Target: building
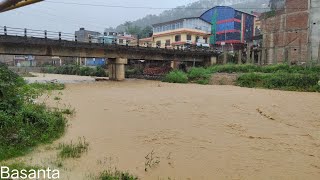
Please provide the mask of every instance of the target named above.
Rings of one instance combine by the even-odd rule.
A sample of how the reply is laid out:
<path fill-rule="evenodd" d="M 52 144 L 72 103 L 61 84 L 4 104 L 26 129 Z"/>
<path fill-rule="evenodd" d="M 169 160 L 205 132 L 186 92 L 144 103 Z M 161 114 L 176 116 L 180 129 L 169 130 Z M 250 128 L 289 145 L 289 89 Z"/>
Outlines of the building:
<path fill-rule="evenodd" d="M 215 45 L 220 45 L 225 43 L 228 44 L 245 43 L 249 41 L 252 41 L 254 34 L 255 29 L 254 25 L 255 17 L 254 15 L 239 11 L 233 8 L 225 6 L 216 6 L 203 13 L 200 17 L 204 21 L 211 24 L 212 27 L 211 30 L 210 44 Z"/>
<path fill-rule="evenodd" d="M 106 65 L 106 59 L 104 58 L 85 58 L 85 66 L 102 66 Z"/>
<path fill-rule="evenodd" d="M 146 47 L 152 47 L 153 43 L 153 37 L 151 37 L 147 38 L 139 39 L 139 46 Z"/>
<path fill-rule="evenodd" d="M 17 67 L 35 67 L 37 64 L 35 60 L 35 57 L 33 56 L 17 55 L 16 55 L 13 57 L 14 63 Z"/>
<path fill-rule="evenodd" d="M 101 35 L 102 34 L 98 32 L 85 30 L 85 28 L 80 28 L 80 30 L 79 31 L 75 31 L 75 34 L 77 41 L 82 42 L 89 42 L 93 39 L 95 39 L 92 37 L 96 37 Z"/>
<path fill-rule="evenodd" d="M 262 23 L 263 44 L 262 47 L 262 59 L 265 64 L 283 63 L 286 62 L 293 64 L 302 64 L 311 61 L 315 61 L 319 62 L 319 56 L 320 12 L 318 8 L 320 5 L 320 0 L 284 0 L 283 6 L 277 7 L 277 11 L 273 11 L 266 13 L 260 18 Z"/>
<path fill-rule="evenodd" d="M 211 24 L 197 17 L 193 17 L 189 18 L 185 18 L 172 21 L 155 24 L 153 26 L 153 40 L 152 47 L 169 48 L 183 48 L 190 45 L 196 45 L 200 40 L 204 40 L 205 43 L 208 43 L 208 37 L 210 36 L 211 28 Z M 147 40 L 147 44 L 151 43 Z"/>
<path fill-rule="evenodd" d="M 121 45 L 129 45 L 132 41 L 136 40 L 136 38 L 129 34 L 123 33 L 125 34 L 118 34 L 116 38 L 116 44 Z"/>

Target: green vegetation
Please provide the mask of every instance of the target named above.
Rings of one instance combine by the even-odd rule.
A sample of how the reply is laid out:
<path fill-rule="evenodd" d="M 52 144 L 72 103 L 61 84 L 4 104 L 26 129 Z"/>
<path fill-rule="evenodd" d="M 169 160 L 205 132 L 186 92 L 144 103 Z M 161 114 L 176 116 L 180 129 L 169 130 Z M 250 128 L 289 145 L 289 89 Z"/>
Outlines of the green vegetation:
<path fill-rule="evenodd" d="M 44 73 L 59 74 L 73 75 L 88 76 L 106 77 L 107 75 L 104 68 L 100 67 L 84 67 L 76 65 L 64 65 L 66 66 L 54 67 L 49 67 L 43 68 Z"/>
<path fill-rule="evenodd" d="M 24 164 L 26 163 L 20 162 L 16 162 L 18 163 L 8 164 L 1 165 L 4 166 L 9 167 L 9 169 L 14 169 L 19 171 L 24 170 L 26 170 L 28 172 L 31 170 L 36 170 L 43 169 L 43 168 L 36 166 L 31 166 Z"/>
<path fill-rule="evenodd" d="M 297 91 L 316 92 L 320 92 L 320 87 L 318 83 L 320 76 L 316 74 L 300 74 L 292 73 L 294 74 L 286 73 L 263 74 L 259 73 L 247 73 L 249 74 L 244 74 L 239 77 L 237 81 L 237 83 L 239 86 L 252 88 L 256 87 L 270 89 L 276 89 L 292 91 Z"/>
<path fill-rule="evenodd" d="M 85 138 L 79 138 L 77 143 L 74 143 L 72 142 L 68 144 L 60 144 L 58 148 L 58 149 L 62 150 L 59 153 L 59 157 L 64 159 L 67 158 L 80 158 L 82 154 L 88 151 L 89 144 L 90 143 L 86 142 Z"/>
<path fill-rule="evenodd" d="M 201 68 L 191 68 L 188 72 L 187 74 L 189 79 L 191 82 L 195 82 L 199 84 L 209 84 L 210 79 L 212 75 L 211 71 L 209 69 Z"/>
<path fill-rule="evenodd" d="M 211 78 L 213 74 L 218 73 L 235 73 L 240 74 L 239 78 L 237 79 L 236 84 L 243 87 L 248 87 L 252 88 L 257 87 L 259 88 L 276 89 L 294 91 L 320 92 L 320 66 L 290 66 L 286 64 L 271 65 L 267 66 L 245 65 L 240 65 L 228 64 L 226 65 L 219 65 L 213 66 L 206 68 L 192 68 L 186 73 L 179 71 L 172 71 L 171 73 L 167 74 L 164 81 L 174 83 L 185 83 L 189 82 L 201 84 L 209 84 Z"/>
<path fill-rule="evenodd" d="M 33 83 L 28 85 L 26 86 L 28 86 L 35 89 L 45 91 L 61 90 L 63 90 L 65 89 L 65 85 L 64 84 L 54 83 Z"/>
<path fill-rule="evenodd" d="M 66 120 L 61 111 L 57 109 L 51 109 L 42 104 L 37 104 L 33 102 L 38 97 L 43 93 L 45 89 L 51 89 L 62 88 L 62 85 L 53 84 L 47 85 L 43 85 L 35 84 L 27 85 L 23 79 L 11 71 L 4 65 L 0 65 L 0 161 L 23 155 L 32 150 L 33 147 L 43 143 L 49 143 L 58 138 L 64 133 L 66 125 Z"/>
<path fill-rule="evenodd" d="M 103 180 L 138 180 L 138 178 L 126 172 L 126 173 L 116 170 L 114 171 L 108 170 L 103 172 L 102 172 L 98 178 L 96 179 Z"/>
<path fill-rule="evenodd" d="M 175 71 L 172 71 L 165 76 L 163 80 L 164 82 L 175 83 L 188 83 L 188 78 L 187 74 L 183 72 L 178 70 L 173 70 Z"/>

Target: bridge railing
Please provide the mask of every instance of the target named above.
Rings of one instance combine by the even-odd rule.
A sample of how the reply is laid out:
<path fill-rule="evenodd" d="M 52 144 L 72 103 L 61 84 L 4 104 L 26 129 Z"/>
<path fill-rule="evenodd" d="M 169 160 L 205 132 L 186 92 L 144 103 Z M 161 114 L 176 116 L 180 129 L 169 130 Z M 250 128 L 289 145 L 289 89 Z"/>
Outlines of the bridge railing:
<path fill-rule="evenodd" d="M 75 41 L 75 37 L 74 34 L 70 33 L 58 32 L 53 31 L 39 30 L 23 28 L 19 28 L 4 26 L 0 26 L 0 35 L 7 35 L 14 36 L 27 37 L 44 38 L 56 40 L 60 40 Z"/>
<path fill-rule="evenodd" d="M 71 33 L 60 32 L 43 30 L 39 30 L 23 28 L 19 28 L 6 26 L 0 26 L 0 35 L 16 36 L 30 38 L 30 37 L 48 39 L 55 40 L 74 41 L 78 41 L 77 35 L 76 37 L 75 34 Z M 206 49 L 198 48 L 194 49 L 186 48 L 188 49 L 179 48 L 178 49 L 174 49 L 174 50 L 181 51 L 204 52 L 205 51 L 211 53 L 217 53 L 217 51 L 212 49 Z M 89 37 L 89 43 L 99 44 L 104 45 L 110 45 L 110 44 L 102 42 L 95 41 L 94 37 Z M 137 46 L 141 48 L 152 49 L 159 49 L 155 47 L 149 47 L 139 46 L 138 42 L 137 41 L 137 45 L 130 46 L 128 47 L 133 47 Z M 117 45 L 119 44 L 112 43 L 112 45 Z M 124 45 L 120 45 L 118 46 L 122 46 Z"/>

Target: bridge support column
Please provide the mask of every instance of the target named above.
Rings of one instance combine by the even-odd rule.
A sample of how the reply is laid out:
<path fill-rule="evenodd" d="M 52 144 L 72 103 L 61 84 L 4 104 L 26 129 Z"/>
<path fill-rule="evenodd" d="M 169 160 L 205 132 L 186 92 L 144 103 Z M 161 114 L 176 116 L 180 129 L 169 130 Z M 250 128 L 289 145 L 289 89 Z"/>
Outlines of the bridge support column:
<path fill-rule="evenodd" d="M 127 64 L 128 60 L 124 58 L 116 58 L 114 59 L 108 59 L 109 78 L 110 80 L 115 81 L 120 81 L 125 80 L 125 64 Z"/>
<path fill-rule="evenodd" d="M 216 56 L 212 56 L 210 59 L 210 66 L 218 64 L 217 63 L 217 57 Z"/>
<path fill-rule="evenodd" d="M 178 69 L 180 64 L 180 62 L 175 61 L 171 61 L 171 68 L 176 69 Z"/>

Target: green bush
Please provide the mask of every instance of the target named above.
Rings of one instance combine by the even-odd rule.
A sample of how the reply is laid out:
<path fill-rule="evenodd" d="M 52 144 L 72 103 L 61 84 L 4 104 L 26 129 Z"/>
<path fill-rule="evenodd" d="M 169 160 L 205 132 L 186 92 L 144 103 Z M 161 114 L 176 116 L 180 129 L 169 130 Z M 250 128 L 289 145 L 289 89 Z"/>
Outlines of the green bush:
<path fill-rule="evenodd" d="M 277 89 L 293 91 L 308 91 L 312 92 L 319 91 L 319 87 L 318 82 L 320 78 L 319 75 L 315 74 L 306 74 L 288 73 L 284 73 L 264 74 L 254 73 L 250 73 L 248 74 L 244 74 L 239 77 L 237 81 L 237 85 L 244 87 L 251 87 L 249 88 L 258 87 L 270 89 Z"/>
<path fill-rule="evenodd" d="M 191 68 L 188 72 L 188 76 L 189 80 L 194 81 L 192 80 L 197 80 L 210 79 L 212 74 L 208 69 L 202 68 Z"/>
<path fill-rule="evenodd" d="M 177 70 L 173 71 L 172 71 L 165 76 L 163 80 L 164 82 L 175 83 L 188 83 L 188 78 L 187 74 L 181 71 Z"/>
<path fill-rule="evenodd" d="M 52 90 L 54 85 L 40 85 L 38 84 L 28 85 L 19 77 L 14 73 L 12 73 L 7 67 L 0 65 L 0 90 L 1 94 L 0 109 L 0 161 L 13 157 L 19 156 L 24 154 L 31 150 L 35 146 L 41 143 L 48 143 L 61 136 L 64 132 L 66 125 L 66 119 L 60 111 L 56 109 L 50 109 L 42 104 L 35 104 L 32 100 L 39 96 L 43 91 L 36 88 L 44 89 L 47 88 Z"/>
<path fill-rule="evenodd" d="M 143 73 L 143 69 L 135 68 L 131 69 L 127 69 L 125 73 L 127 78 L 128 77 L 129 77 L 133 75 L 142 75 Z"/>
<path fill-rule="evenodd" d="M 100 77 L 106 77 L 107 75 L 107 74 L 104 68 L 103 68 L 99 66 L 96 68 L 95 76 Z"/>
<path fill-rule="evenodd" d="M 111 171 L 113 170 L 109 170 L 102 172 L 97 179 L 104 180 L 138 180 L 138 177 L 137 177 L 126 172 L 122 172 L 117 170 Z"/>
<path fill-rule="evenodd" d="M 225 65 L 220 65 L 212 66 L 208 68 L 211 73 L 242 73 L 255 72 L 259 71 L 259 67 L 254 65 L 247 64 L 243 65 L 227 64 Z"/>
<path fill-rule="evenodd" d="M 86 76 L 93 76 L 102 77 L 106 77 L 107 75 L 103 67 L 83 67 L 76 65 L 64 65 L 66 66 L 54 67 L 49 67 L 43 68 L 43 72 L 45 73 L 58 74 L 75 75 Z"/>
<path fill-rule="evenodd" d="M 287 64 L 280 64 L 264 66 L 258 66 L 250 64 L 238 65 L 232 64 L 229 64 L 225 65 L 217 65 L 209 67 L 208 70 L 212 73 L 248 73 L 252 72 L 269 73 L 276 73 L 280 72 L 285 73 L 296 73 L 305 74 L 320 73 L 320 66 L 314 66 L 310 67 L 300 66 L 294 65 L 296 66 L 290 66 Z"/>

